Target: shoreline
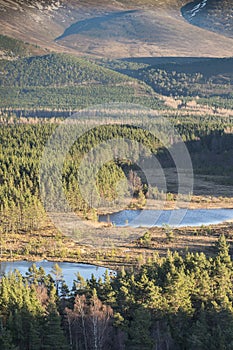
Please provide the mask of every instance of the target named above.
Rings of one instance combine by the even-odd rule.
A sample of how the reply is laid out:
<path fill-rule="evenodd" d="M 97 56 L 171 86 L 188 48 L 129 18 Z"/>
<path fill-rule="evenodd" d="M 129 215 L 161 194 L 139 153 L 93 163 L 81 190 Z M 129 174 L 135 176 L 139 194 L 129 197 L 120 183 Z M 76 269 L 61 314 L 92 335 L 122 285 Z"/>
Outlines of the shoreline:
<path fill-rule="evenodd" d="M 110 223 L 87 220 L 87 233 L 94 231 L 96 235 L 95 241 L 93 241 L 89 244 L 61 233 L 51 222 L 34 231 L 13 233 L 13 235 L 5 236 L 0 255 L 0 262 L 21 261 L 37 261 L 46 260 L 56 262 L 63 262 L 93 265 L 117 270 L 124 266 L 127 268 L 131 266 L 137 266 L 139 257 L 142 260 L 140 256 L 157 254 L 165 257 L 167 250 L 183 252 L 187 249 L 194 252 L 205 252 L 212 254 L 211 246 L 219 235 L 224 234 L 233 244 L 233 219 L 228 219 L 223 222 L 196 226 L 171 227 L 168 229 L 174 232 L 175 238 L 170 242 L 166 235 L 167 233 L 165 227 L 116 227 Z M 202 209 L 233 209 L 233 198 L 224 198 L 197 196 L 193 196 L 191 202 L 187 204 L 189 210 Z M 152 246 L 147 246 L 139 247 L 138 243 L 145 233 L 150 231 L 152 239 Z M 174 202 L 166 202 L 163 209 L 168 210 L 174 209 Z M 147 207 L 153 209 L 152 202 L 149 202 Z M 108 238 L 112 240 L 108 246 Z"/>
<path fill-rule="evenodd" d="M 117 207 L 113 211 L 106 207 L 101 207 L 97 209 L 97 216 L 104 215 L 108 215 L 125 210 L 169 210 L 188 209 L 192 210 L 199 209 L 233 209 L 233 198 L 222 198 L 220 199 L 217 197 L 195 196 L 194 195 L 190 201 L 175 200 L 171 201 L 152 200 L 148 199 L 145 206 L 140 206 L 135 203 L 135 205 L 130 207 L 126 206 Z"/>
<path fill-rule="evenodd" d="M 166 255 L 168 250 L 173 251 L 177 251 L 183 254 L 187 251 L 192 252 L 204 252 L 211 255 L 213 246 L 220 235 L 224 234 L 229 243 L 233 244 L 233 220 L 231 221 L 226 221 L 222 223 L 202 226 L 188 226 L 175 228 L 171 227 L 174 237 L 171 241 L 168 237 L 166 229 L 162 227 L 153 227 L 146 231 L 151 233 L 152 240 L 152 244 L 148 246 L 144 245 L 140 246 L 140 237 L 142 237 L 146 230 L 142 230 L 140 236 L 135 240 L 130 241 L 126 244 L 109 248 L 101 248 L 85 247 L 74 243 L 74 247 L 81 247 L 82 252 L 79 257 L 69 256 L 72 252 L 71 248 L 67 250 L 67 256 L 63 257 L 53 256 L 48 256 L 49 252 L 42 254 L 19 254 L 12 256 L 8 254 L 0 258 L 0 263 L 8 262 L 25 261 L 37 262 L 44 260 L 55 262 L 70 263 L 93 265 L 100 267 L 104 267 L 107 269 L 120 270 L 122 267 L 129 268 L 133 266 L 137 267 L 139 256 L 141 260 L 143 255 L 152 256 L 157 253 L 161 257 Z M 114 235 L 115 228 L 112 229 Z M 132 227 L 132 232 L 135 231 Z"/>

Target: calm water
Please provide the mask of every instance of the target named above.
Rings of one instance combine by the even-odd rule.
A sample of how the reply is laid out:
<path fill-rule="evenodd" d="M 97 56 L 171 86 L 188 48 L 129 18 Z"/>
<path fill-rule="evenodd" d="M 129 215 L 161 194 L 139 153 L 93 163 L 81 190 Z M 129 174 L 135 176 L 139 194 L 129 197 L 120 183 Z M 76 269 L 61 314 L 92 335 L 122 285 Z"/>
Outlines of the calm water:
<path fill-rule="evenodd" d="M 180 209 L 175 210 L 125 210 L 115 213 L 108 215 L 102 215 L 98 218 L 100 222 L 111 222 L 116 226 L 147 227 L 157 226 L 160 227 L 166 224 L 173 226 L 179 227 L 184 226 L 199 226 L 204 225 L 217 224 L 223 222 L 227 220 L 233 219 L 233 209 L 198 209 L 192 210 Z"/>
<path fill-rule="evenodd" d="M 106 269 L 105 267 L 98 267 L 94 265 L 83 264 L 63 262 L 58 262 L 58 264 L 62 269 L 64 279 L 69 288 L 72 288 L 73 282 L 76 278 L 75 274 L 79 272 L 84 279 L 90 278 L 93 273 L 97 279 L 103 276 Z M 37 268 L 41 267 L 45 270 L 46 274 L 50 274 L 53 266 L 55 262 L 54 262 L 44 260 L 39 262 L 20 261 L 10 262 L 0 262 L 0 275 L 7 273 L 16 269 L 20 271 L 23 276 L 25 276 L 27 271 L 30 266 L 34 263 L 36 264 Z"/>

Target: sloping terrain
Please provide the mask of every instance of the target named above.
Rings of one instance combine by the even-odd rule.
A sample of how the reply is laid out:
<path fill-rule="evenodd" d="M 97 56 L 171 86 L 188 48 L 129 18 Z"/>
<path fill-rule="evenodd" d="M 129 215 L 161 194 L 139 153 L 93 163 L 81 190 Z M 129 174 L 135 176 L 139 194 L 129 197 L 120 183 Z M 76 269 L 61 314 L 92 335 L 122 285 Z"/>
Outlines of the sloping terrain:
<path fill-rule="evenodd" d="M 232 56 L 233 39 L 219 34 L 210 32 L 192 25 L 183 17 L 180 11 L 182 6 L 186 5 L 187 0 L 168 0 L 164 1 L 152 0 L 108 1 L 104 0 L 100 2 L 92 0 L 84 1 L 67 0 L 59 1 L 54 0 L 42 1 L 29 0 L 25 1 L 21 0 L 0 0 L 1 17 L 0 22 L 0 29 L 3 34 L 15 37 L 38 45 L 53 51 L 74 53 L 78 55 L 86 54 L 104 57 L 118 58 L 122 57 L 179 56 L 208 56 L 213 57 Z"/>
<path fill-rule="evenodd" d="M 154 107 L 159 108 L 162 104 L 155 95 L 149 86 L 132 78 L 109 69 L 99 66 L 84 59 L 65 54 L 50 54 L 48 55 L 25 58 L 12 61 L 0 61 L 0 108 L 4 111 L 13 110 L 18 116 L 17 111 L 21 114 L 28 115 L 27 111 L 29 110 L 29 115 L 33 116 L 32 109 L 37 116 L 57 116 L 62 111 L 72 111 L 92 105 L 113 102 L 124 102 L 144 104 L 149 107 Z M 41 110 L 45 111 L 41 114 Z"/>
<path fill-rule="evenodd" d="M 82 84 L 91 82 L 93 83 L 110 84 L 116 84 L 125 83 L 128 79 L 127 77 L 120 74 L 88 62 L 82 59 L 62 54 L 49 54 L 51 55 L 40 56 L 27 58 L 7 63 L 3 67 L 1 71 L 0 84 L 2 86 L 65 86 L 72 86 L 76 84 Z"/>
<path fill-rule="evenodd" d="M 207 32 L 189 25 L 182 17 L 178 17 L 167 11 L 163 10 L 157 11 L 145 9 L 139 9 L 128 11 L 116 11 L 78 21 L 65 30 L 63 34 L 57 38 L 57 42 L 61 45 L 91 54 L 108 57 L 157 56 L 175 56 L 184 55 L 182 56 L 198 55 L 213 56 L 232 55 L 232 44 L 231 40 L 224 38 L 220 38 L 215 34 Z M 221 44 L 216 45 L 216 41 Z"/>
<path fill-rule="evenodd" d="M 6 36 L 0 34 L 0 59 L 14 60 L 20 57 L 24 57 L 32 55 L 40 54 L 45 52 L 46 51 L 40 48 L 35 45 L 31 45 L 20 40 L 19 40 Z"/>
<path fill-rule="evenodd" d="M 190 23 L 212 31 L 218 33 L 223 34 L 226 36 L 233 38 L 233 8 L 231 0 L 198 0 L 191 2 L 182 7 L 182 14 Z"/>
<path fill-rule="evenodd" d="M 100 61 L 101 64 L 112 69 L 143 81 L 152 87 L 159 94 L 170 96 L 196 96 L 208 98 L 213 97 L 232 98 L 233 76 L 233 58 L 197 58 L 167 57 L 165 58 L 147 58 L 144 60 L 141 58 L 107 61 Z"/>

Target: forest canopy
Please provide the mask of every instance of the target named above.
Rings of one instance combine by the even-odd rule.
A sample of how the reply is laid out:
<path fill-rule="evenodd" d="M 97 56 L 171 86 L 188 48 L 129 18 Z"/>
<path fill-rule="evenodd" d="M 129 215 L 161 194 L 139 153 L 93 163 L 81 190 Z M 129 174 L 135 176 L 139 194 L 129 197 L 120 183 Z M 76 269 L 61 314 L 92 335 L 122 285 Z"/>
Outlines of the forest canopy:
<path fill-rule="evenodd" d="M 137 268 L 127 270 L 123 268 L 115 275 L 106 272 L 104 276 L 98 280 L 93 276 L 90 280 L 86 280 L 79 274 L 74 282 L 72 290 L 68 289 L 62 277 L 62 271 L 56 263 L 51 274 L 46 275 L 42 268 L 37 269 L 34 264 L 24 277 L 17 271 L 1 278 L 0 289 L 0 345 L 2 350 L 17 349 L 47 350 L 62 349 L 79 350 L 138 349 L 151 350 L 155 348 L 159 350 L 170 349 L 177 350 L 232 349 L 233 308 L 232 283 L 232 261 L 228 252 L 229 247 L 224 236 L 220 236 L 215 249 L 215 257 L 207 258 L 204 253 L 188 253 L 182 256 L 177 253 L 168 252 L 166 257 L 160 258 L 156 255 L 145 264 Z"/>

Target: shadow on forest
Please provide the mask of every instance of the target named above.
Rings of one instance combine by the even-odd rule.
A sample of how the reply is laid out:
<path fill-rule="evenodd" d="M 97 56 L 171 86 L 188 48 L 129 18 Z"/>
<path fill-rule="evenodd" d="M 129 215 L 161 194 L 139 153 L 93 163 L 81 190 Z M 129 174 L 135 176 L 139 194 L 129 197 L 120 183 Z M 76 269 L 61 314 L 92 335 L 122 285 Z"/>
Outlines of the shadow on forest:
<path fill-rule="evenodd" d="M 233 74 L 233 58 L 221 58 L 199 57 L 136 57 L 132 58 L 125 58 L 121 61 L 132 63 L 145 64 L 150 66 L 142 69 L 143 71 L 152 69 L 150 68 L 166 70 L 167 72 L 171 72 L 175 71 L 179 73 L 191 74 L 196 73 L 200 73 L 207 77 L 214 75 L 222 74 L 227 73 Z"/>
<path fill-rule="evenodd" d="M 228 190 L 224 195 L 230 198 L 233 197 L 233 181 L 232 177 L 233 165 L 233 134 L 224 133 L 218 130 L 212 132 L 208 135 L 196 138 L 195 140 L 187 141 L 185 143 L 190 155 L 193 167 L 194 174 L 197 178 L 201 175 L 209 177 L 213 176 L 212 180 L 214 182 L 206 195 L 218 196 L 217 191 L 217 187 L 228 186 Z M 171 168 L 175 168 L 175 164 L 168 149 L 160 149 L 156 156 L 162 167 L 165 171 L 166 176 L 166 169 Z M 174 172 L 172 181 L 172 192 L 175 193 L 178 191 L 178 177 L 176 172 Z M 176 149 L 179 149 L 179 144 L 174 144 L 172 148 L 173 152 L 176 152 Z M 169 179 L 167 179 L 168 191 L 171 191 L 169 188 Z M 148 168 L 150 164 L 148 159 Z M 194 194 L 195 192 L 195 183 L 194 185 Z M 206 178 L 207 182 L 208 178 Z"/>

